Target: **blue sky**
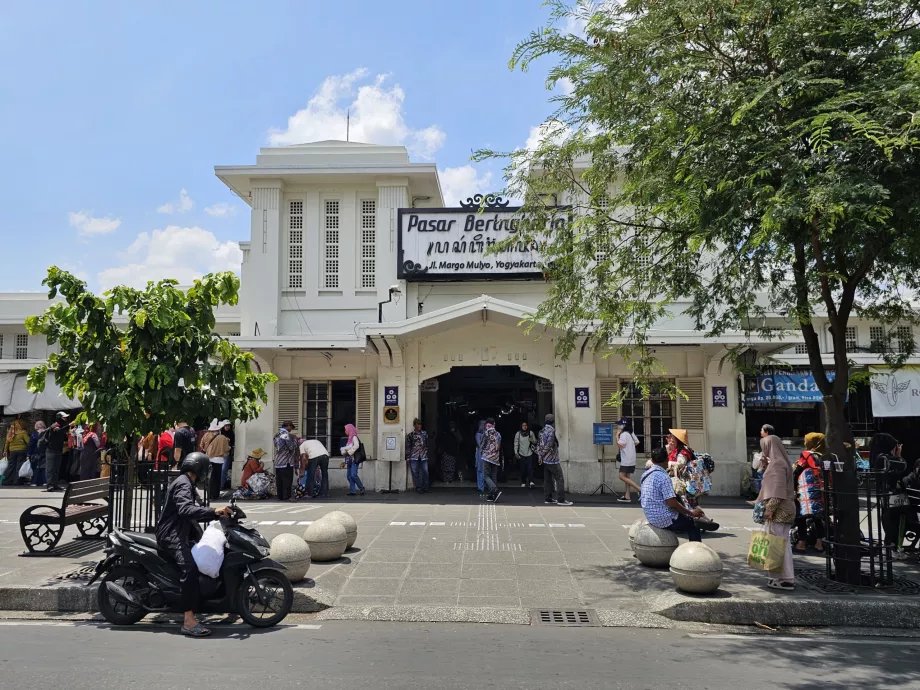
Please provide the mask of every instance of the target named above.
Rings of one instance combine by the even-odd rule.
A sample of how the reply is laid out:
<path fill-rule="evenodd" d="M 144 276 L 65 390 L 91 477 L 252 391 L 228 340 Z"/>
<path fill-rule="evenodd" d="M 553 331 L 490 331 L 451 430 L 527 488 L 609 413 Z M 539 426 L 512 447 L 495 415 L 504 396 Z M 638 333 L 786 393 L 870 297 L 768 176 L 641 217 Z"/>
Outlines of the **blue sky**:
<path fill-rule="evenodd" d="M 248 239 L 248 210 L 213 175 L 214 164 L 252 164 L 260 146 L 314 139 L 344 138 L 343 111 L 353 105 L 353 140 L 406 144 L 414 161 L 436 160 L 448 194 L 474 193 L 481 186 L 501 187 L 500 166 L 468 167 L 471 150 L 485 146 L 506 150 L 521 146 L 552 108 L 543 83 L 548 63 L 521 74 L 506 67 L 514 45 L 549 18 L 539 0 L 351 2 L 102 2 L 70 3 L 37 1 L 6 4 L 0 22 L 0 143 L 0 178 L 6 202 L 0 215 L 4 270 L 0 270 L 0 291 L 38 290 L 47 266 L 54 263 L 80 274 L 94 289 L 172 275 L 184 282 L 203 272 L 238 264 L 236 241 Z"/>

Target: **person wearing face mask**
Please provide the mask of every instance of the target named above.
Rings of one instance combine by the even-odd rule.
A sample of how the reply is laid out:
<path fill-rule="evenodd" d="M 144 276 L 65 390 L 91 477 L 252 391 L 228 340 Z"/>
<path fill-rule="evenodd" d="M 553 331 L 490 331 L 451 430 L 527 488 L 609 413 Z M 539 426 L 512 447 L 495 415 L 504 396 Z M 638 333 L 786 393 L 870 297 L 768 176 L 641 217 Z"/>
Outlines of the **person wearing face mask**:
<path fill-rule="evenodd" d="M 515 456 L 519 463 L 520 470 L 521 488 L 536 488 L 533 481 L 534 475 L 534 453 L 536 448 L 537 442 L 534 432 L 529 429 L 528 421 L 522 422 L 520 430 L 515 434 L 514 443 L 514 450 Z"/>
<path fill-rule="evenodd" d="M 631 421 L 625 418 L 618 421 L 617 444 L 619 451 L 620 466 L 619 477 L 625 486 L 625 495 L 617 498 L 618 502 L 631 503 L 631 488 L 635 489 L 638 494 L 641 487 L 633 481 L 632 476 L 635 472 L 637 449 L 639 440 L 634 433 Z"/>

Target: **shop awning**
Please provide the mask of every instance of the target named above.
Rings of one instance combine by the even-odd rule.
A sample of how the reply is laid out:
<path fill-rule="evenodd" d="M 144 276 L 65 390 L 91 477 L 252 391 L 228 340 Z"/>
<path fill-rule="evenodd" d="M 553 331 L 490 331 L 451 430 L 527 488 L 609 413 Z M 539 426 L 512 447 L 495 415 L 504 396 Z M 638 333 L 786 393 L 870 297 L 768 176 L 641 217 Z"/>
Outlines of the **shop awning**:
<path fill-rule="evenodd" d="M 15 381 L 21 374 L 14 372 L 0 374 L 0 407 L 5 407 L 10 405 Z"/>
<path fill-rule="evenodd" d="M 12 374 L 14 376 L 9 403 L 4 406 L 4 414 L 9 415 L 22 414 L 37 410 L 55 411 L 73 409 L 81 407 L 80 403 L 67 397 L 56 383 L 53 376 L 49 374 L 46 379 L 45 391 L 38 394 L 32 393 L 26 389 L 26 374 L 22 373 Z M 0 382 L 0 402 L 2 402 L 3 382 L 4 378 Z M 10 375 L 3 373 L 3 377 Z"/>

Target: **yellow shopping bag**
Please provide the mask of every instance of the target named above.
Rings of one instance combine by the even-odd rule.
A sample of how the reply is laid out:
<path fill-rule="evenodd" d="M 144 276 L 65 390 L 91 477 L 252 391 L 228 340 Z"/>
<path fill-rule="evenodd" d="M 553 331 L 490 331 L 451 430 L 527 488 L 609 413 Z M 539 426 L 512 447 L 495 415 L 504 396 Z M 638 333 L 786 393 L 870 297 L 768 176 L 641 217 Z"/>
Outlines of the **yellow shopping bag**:
<path fill-rule="evenodd" d="M 752 533 L 747 562 L 753 568 L 765 571 L 778 571 L 783 567 L 786 550 L 786 539 L 776 536 L 768 532 L 766 522 L 763 531 Z"/>

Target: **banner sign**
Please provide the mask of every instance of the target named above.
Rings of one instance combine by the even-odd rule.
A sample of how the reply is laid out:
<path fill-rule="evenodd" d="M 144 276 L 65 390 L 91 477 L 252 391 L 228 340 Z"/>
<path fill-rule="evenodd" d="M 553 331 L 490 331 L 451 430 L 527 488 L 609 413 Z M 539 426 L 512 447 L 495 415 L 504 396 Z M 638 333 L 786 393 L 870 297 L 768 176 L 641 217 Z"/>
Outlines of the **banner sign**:
<path fill-rule="evenodd" d="M 712 406 L 724 408 L 728 407 L 727 392 L 727 386 L 712 386 Z"/>
<path fill-rule="evenodd" d="M 476 204 L 473 208 L 398 209 L 398 278 L 410 281 L 505 279 L 542 277 L 542 262 L 537 243 L 515 243 L 506 250 L 496 254 L 486 254 L 487 249 L 504 240 L 514 237 L 521 219 L 519 207 L 486 207 L 482 212 Z M 568 223 L 568 216 L 561 215 L 552 222 L 552 228 L 563 227 Z"/>
<path fill-rule="evenodd" d="M 886 368 L 869 368 L 872 375 L 870 380 L 873 417 L 920 417 L 920 369 L 911 367 L 892 371 Z"/>
<path fill-rule="evenodd" d="M 398 386 L 385 386 L 384 390 L 385 392 L 385 397 L 384 406 L 396 406 L 399 404 L 398 399 Z"/>
<path fill-rule="evenodd" d="M 779 372 L 772 374 L 759 375 L 755 379 L 748 379 L 746 385 L 745 402 L 749 405 L 758 405 L 812 403 L 823 402 L 823 395 L 816 385 L 813 375 L 809 372 Z M 826 374 L 831 381 L 835 378 L 835 373 L 830 371 Z"/>
<path fill-rule="evenodd" d="M 589 388 L 585 387 L 575 387 L 575 408 L 590 408 L 589 395 Z"/>

